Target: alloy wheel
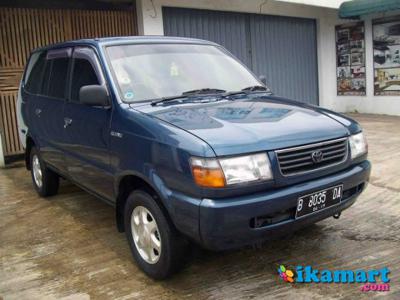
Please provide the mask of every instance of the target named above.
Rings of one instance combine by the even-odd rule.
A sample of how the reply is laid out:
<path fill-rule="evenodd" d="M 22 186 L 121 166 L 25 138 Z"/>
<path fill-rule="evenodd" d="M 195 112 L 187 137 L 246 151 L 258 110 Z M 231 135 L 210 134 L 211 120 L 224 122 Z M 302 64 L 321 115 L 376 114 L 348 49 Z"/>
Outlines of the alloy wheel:
<path fill-rule="evenodd" d="M 40 161 L 37 155 L 35 154 L 32 159 L 32 168 L 34 180 L 38 188 L 41 188 L 43 183 L 42 176 L 42 171 L 40 163 Z"/>
<path fill-rule="evenodd" d="M 160 235 L 157 224 L 153 216 L 148 209 L 142 206 L 138 206 L 134 208 L 131 217 L 131 226 L 133 239 L 135 246 L 143 260 L 150 264 L 154 264 L 157 263 L 160 257 L 162 248 Z"/>

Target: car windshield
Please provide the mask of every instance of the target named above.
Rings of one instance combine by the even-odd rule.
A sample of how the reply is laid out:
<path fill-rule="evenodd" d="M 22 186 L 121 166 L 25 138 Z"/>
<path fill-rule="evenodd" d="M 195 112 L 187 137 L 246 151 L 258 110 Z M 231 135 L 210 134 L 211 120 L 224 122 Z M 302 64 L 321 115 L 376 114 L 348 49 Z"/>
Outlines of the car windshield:
<path fill-rule="evenodd" d="M 185 92 L 202 89 L 218 89 L 226 91 L 236 91 L 251 86 L 260 85 L 260 81 L 253 75 L 238 61 L 220 48 L 212 45 L 182 44 L 142 44 L 134 45 L 124 45 L 110 46 L 106 48 L 114 78 L 117 83 L 123 102 L 130 102 L 150 100 L 180 95 Z"/>

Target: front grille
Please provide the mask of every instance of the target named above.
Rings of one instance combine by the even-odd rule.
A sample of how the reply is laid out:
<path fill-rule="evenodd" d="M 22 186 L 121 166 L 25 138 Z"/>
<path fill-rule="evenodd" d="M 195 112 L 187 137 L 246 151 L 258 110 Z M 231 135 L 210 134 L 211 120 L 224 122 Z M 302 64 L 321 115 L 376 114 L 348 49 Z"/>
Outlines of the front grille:
<path fill-rule="evenodd" d="M 275 151 L 277 156 L 281 173 L 286 176 L 310 172 L 319 169 L 324 168 L 344 162 L 346 160 L 348 153 L 348 141 L 346 137 L 339 139 L 297 147 L 279 150 Z"/>

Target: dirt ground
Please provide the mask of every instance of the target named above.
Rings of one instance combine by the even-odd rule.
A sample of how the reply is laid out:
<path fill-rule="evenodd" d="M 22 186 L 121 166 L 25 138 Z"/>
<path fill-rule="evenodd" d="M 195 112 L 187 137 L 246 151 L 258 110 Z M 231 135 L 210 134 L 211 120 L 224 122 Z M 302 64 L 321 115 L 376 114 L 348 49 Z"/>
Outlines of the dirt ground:
<path fill-rule="evenodd" d="M 132 259 L 124 234 L 116 231 L 113 208 L 64 181 L 57 196 L 47 199 L 40 199 L 33 189 L 29 173 L 23 167 L 22 161 L 0 171 L 0 299 L 119 299 L 236 299 L 249 298 L 324 299 L 343 298 L 348 299 L 377 297 L 400 298 L 400 117 L 365 115 L 353 115 L 364 127 L 368 141 L 373 168 L 371 182 L 354 206 L 344 212 L 339 220 L 330 218 L 294 234 L 266 244 L 262 248 L 216 253 L 210 252 L 194 247 L 183 270 L 171 279 L 159 282 L 147 278 L 136 266 Z M 335 270 L 378 269 L 385 267 L 390 269 L 390 292 L 360 292 L 361 284 L 291 284 L 283 282 L 277 275 L 276 265 L 282 263 L 290 266 L 310 265 L 314 268 Z"/>

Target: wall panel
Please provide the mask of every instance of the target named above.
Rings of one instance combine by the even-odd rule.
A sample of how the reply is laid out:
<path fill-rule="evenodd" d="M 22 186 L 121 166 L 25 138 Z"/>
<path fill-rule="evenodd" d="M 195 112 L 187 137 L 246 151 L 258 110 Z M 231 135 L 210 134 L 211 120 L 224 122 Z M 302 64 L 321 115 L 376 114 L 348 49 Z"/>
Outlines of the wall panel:
<path fill-rule="evenodd" d="M 136 14 L 134 10 L 100 10 L 54 9 L 14 8 L 0 7 L 0 128 L 3 138 L 4 152 L 6 156 L 22 153 L 23 149 L 18 140 L 15 105 L 19 83 L 26 62 L 32 49 L 54 43 L 75 39 L 114 36 L 137 35 L 137 29 Z"/>

